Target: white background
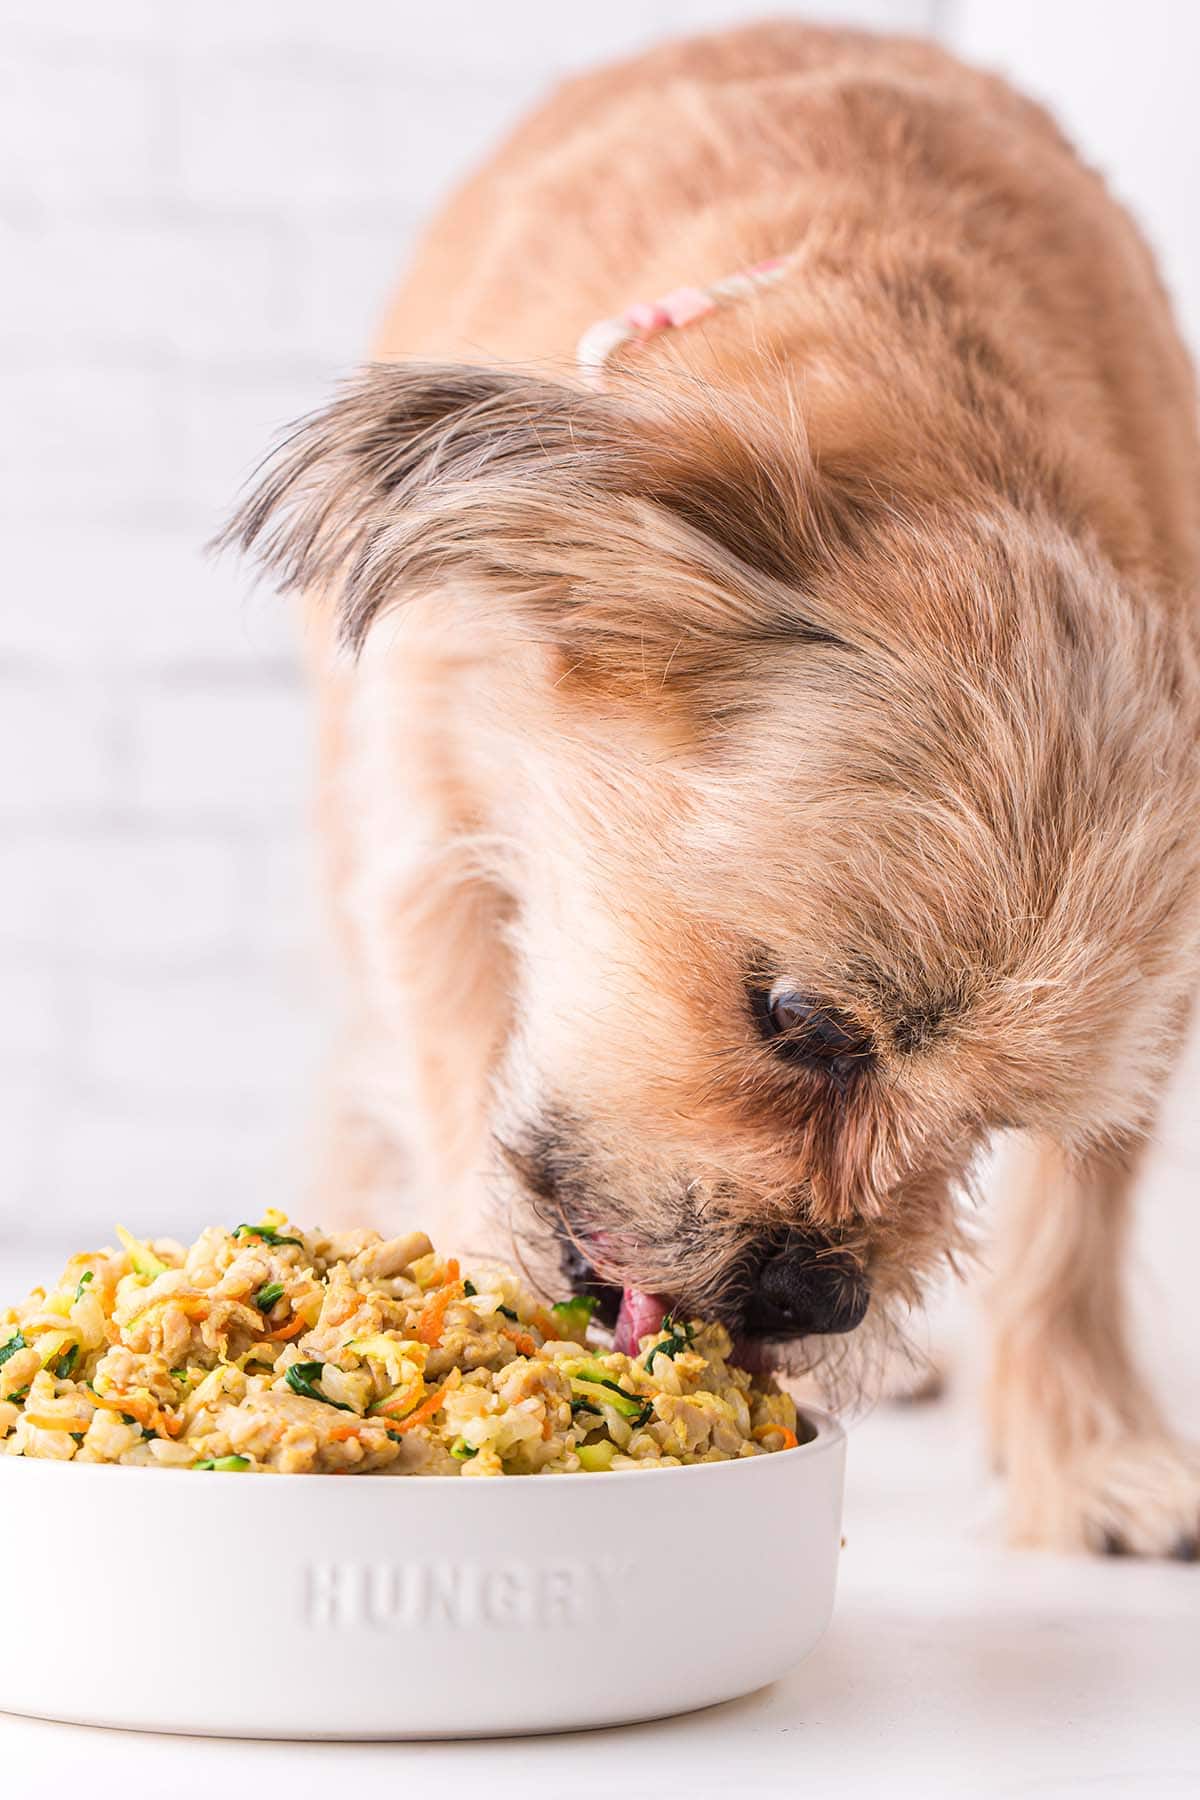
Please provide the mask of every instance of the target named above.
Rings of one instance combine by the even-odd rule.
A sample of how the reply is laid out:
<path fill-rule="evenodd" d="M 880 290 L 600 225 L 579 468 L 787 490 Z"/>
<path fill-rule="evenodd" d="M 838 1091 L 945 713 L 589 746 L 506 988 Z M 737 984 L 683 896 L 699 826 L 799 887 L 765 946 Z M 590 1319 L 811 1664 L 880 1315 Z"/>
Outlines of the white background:
<path fill-rule="evenodd" d="M 309 734 L 287 610 L 198 552 L 274 429 L 318 399 L 358 356 L 415 226 L 444 188 L 561 71 L 672 31 L 755 15 L 749 4 L 449 0 L 433 8 L 371 0 L 6 0 L 0 49 L 0 1293 L 31 1278 L 64 1245 L 109 1237 L 112 1220 L 178 1229 L 241 1216 L 302 1177 L 301 1130 L 322 1030 L 304 828 Z M 1200 1791 L 1195 1675 L 1200 1569 L 1061 1562 L 999 1550 L 974 1408 L 958 1406 L 877 1414 L 854 1434 L 839 1616 L 821 1651 L 777 1689 L 697 1718 L 572 1741 L 352 1750 L 139 1739 L 0 1718 L 0 1758 L 14 1792 L 205 1795 L 245 1784 L 304 1800 L 333 1791 L 623 1794 L 1005 1797 L 1174 1800 Z M 1194 208 L 1200 161 L 1200 6 L 1181 0 L 895 0 L 791 8 L 774 9 L 935 32 L 1048 97 L 1155 236 L 1193 342 L 1200 345 L 1200 240 Z M 1179 1421 L 1200 1431 L 1193 1296 L 1200 1250 L 1194 1062 L 1181 1076 L 1150 1179 L 1139 1247 L 1145 1333 Z M 64 1602 L 64 1684 L 73 1654 L 104 1653 L 102 1620 L 74 1630 Z"/>
<path fill-rule="evenodd" d="M 185 9 L 152 0 L 8 0 L 0 49 L 0 841 L 0 1242 L 104 1238 L 115 1218 L 183 1231 L 301 1187 L 305 1120 L 322 1033 L 305 826 L 309 732 L 287 608 L 199 550 L 277 427 L 312 405 L 360 354 L 417 222 L 505 125 L 563 71 L 673 31 L 756 15 L 753 4 L 612 0 L 605 7 L 450 2 L 430 9 L 379 0 L 215 0 Z M 1200 133 L 1192 83 L 1200 55 L 1200 9 L 1183 0 L 880 0 L 791 10 L 937 34 L 1007 68 L 1053 102 L 1154 233 L 1194 340 L 1200 342 L 1200 236 L 1194 224 Z M 1169 1281 L 1191 1220 L 1192 1082 L 1186 1082 L 1164 1152 L 1148 1250 Z M 1200 1226 L 1191 1223 L 1188 1258 L 1200 1257 Z"/>

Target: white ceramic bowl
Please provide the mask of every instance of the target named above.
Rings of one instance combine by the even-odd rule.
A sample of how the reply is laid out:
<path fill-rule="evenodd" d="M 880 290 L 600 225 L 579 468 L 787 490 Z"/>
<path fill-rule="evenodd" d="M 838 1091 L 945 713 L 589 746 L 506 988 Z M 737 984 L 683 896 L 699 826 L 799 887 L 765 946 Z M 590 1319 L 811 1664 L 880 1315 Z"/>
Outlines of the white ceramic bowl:
<path fill-rule="evenodd" d="M 800 1448 L 741 1462 L 656 1471 L 501 1480 L 280 1477 L 131 1469 L 0 1457 L 0 1515 L 4 1560 L 0 1634 L 0 1709 L 105 1726 L 260 1737 L 430 1738 L 563 1730 L 657 1717 L 735 1697 L 775 1679 L 813 1648 L 831 1617 L 840 1539 L 845 1436 L 834 1420 L 806 1409 L 818 1435 Z"/>

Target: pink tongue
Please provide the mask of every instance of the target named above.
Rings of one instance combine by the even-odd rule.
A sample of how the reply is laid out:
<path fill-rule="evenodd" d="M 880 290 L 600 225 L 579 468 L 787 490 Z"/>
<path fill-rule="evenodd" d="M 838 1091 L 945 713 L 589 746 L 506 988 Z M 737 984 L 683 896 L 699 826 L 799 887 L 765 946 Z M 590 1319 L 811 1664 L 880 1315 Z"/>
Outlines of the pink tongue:
<path fill-rule="evenodd" d="M 622 1300 L 614 1332 L 614 1349 L 632 1356 L 638 1354 L 639 1342 L 642 1337 L 655 1334 L 661 1330 L 667 1304 L 658 1297 L 628 1286 L 623 1291 Z"/>

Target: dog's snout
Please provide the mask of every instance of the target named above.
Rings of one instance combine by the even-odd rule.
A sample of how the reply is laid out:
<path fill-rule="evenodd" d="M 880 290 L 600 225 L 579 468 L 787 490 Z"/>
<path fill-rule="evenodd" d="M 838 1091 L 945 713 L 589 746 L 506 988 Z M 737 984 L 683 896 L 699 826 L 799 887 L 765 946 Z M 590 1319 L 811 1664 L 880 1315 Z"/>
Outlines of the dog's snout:
<path fill-rule="evenodd" d="M 852 1331 L 864 1320 L 870 1301 L 870 1285 L 865 1271 L 855 1259 L 813 1234 L 793 1230 L 769 1242 L 744 1308 L 744 1327 L 755 1336 L 790 1336 L 842 1334 Z"/>

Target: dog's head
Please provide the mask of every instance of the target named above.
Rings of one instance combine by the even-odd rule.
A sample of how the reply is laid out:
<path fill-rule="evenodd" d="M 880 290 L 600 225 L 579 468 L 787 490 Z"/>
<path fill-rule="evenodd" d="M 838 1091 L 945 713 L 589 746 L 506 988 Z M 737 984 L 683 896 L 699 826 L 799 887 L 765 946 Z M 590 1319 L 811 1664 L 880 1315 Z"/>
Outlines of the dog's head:
<path fill-rule="evenodd" d="M 636 1325 L 654 1322 L 647 1295 L 713 1314 L 769 1341 L 838 1334 L 905 1301 L 960 1242 L 958 1198 L 976 1151 L 997 1127 L 1036 1129 L 1080 1148 L 1141 1123 L 1194 974 L 1197 921 L 1196 678 L 1189 647 L 1153 604 L 1126 594 L 1105 561 L 1030 506 L 960 490 L 914 508 L 855 466 L 814 463 L 795 411 L 695 395 L 593 395 L 500 370 L 376 367 L 290 440 L 232 528 L 291 584 L 325 589 L 353 649 L 397 601 L 440 610 L 472 673 L 458 699 L 461 733 L 474 740 L 493 876 L 512 898 L 513 1026 L 496 1074 L 497 1130 L 514 1190 L 589 1278 L 628 1291 Z"/>

